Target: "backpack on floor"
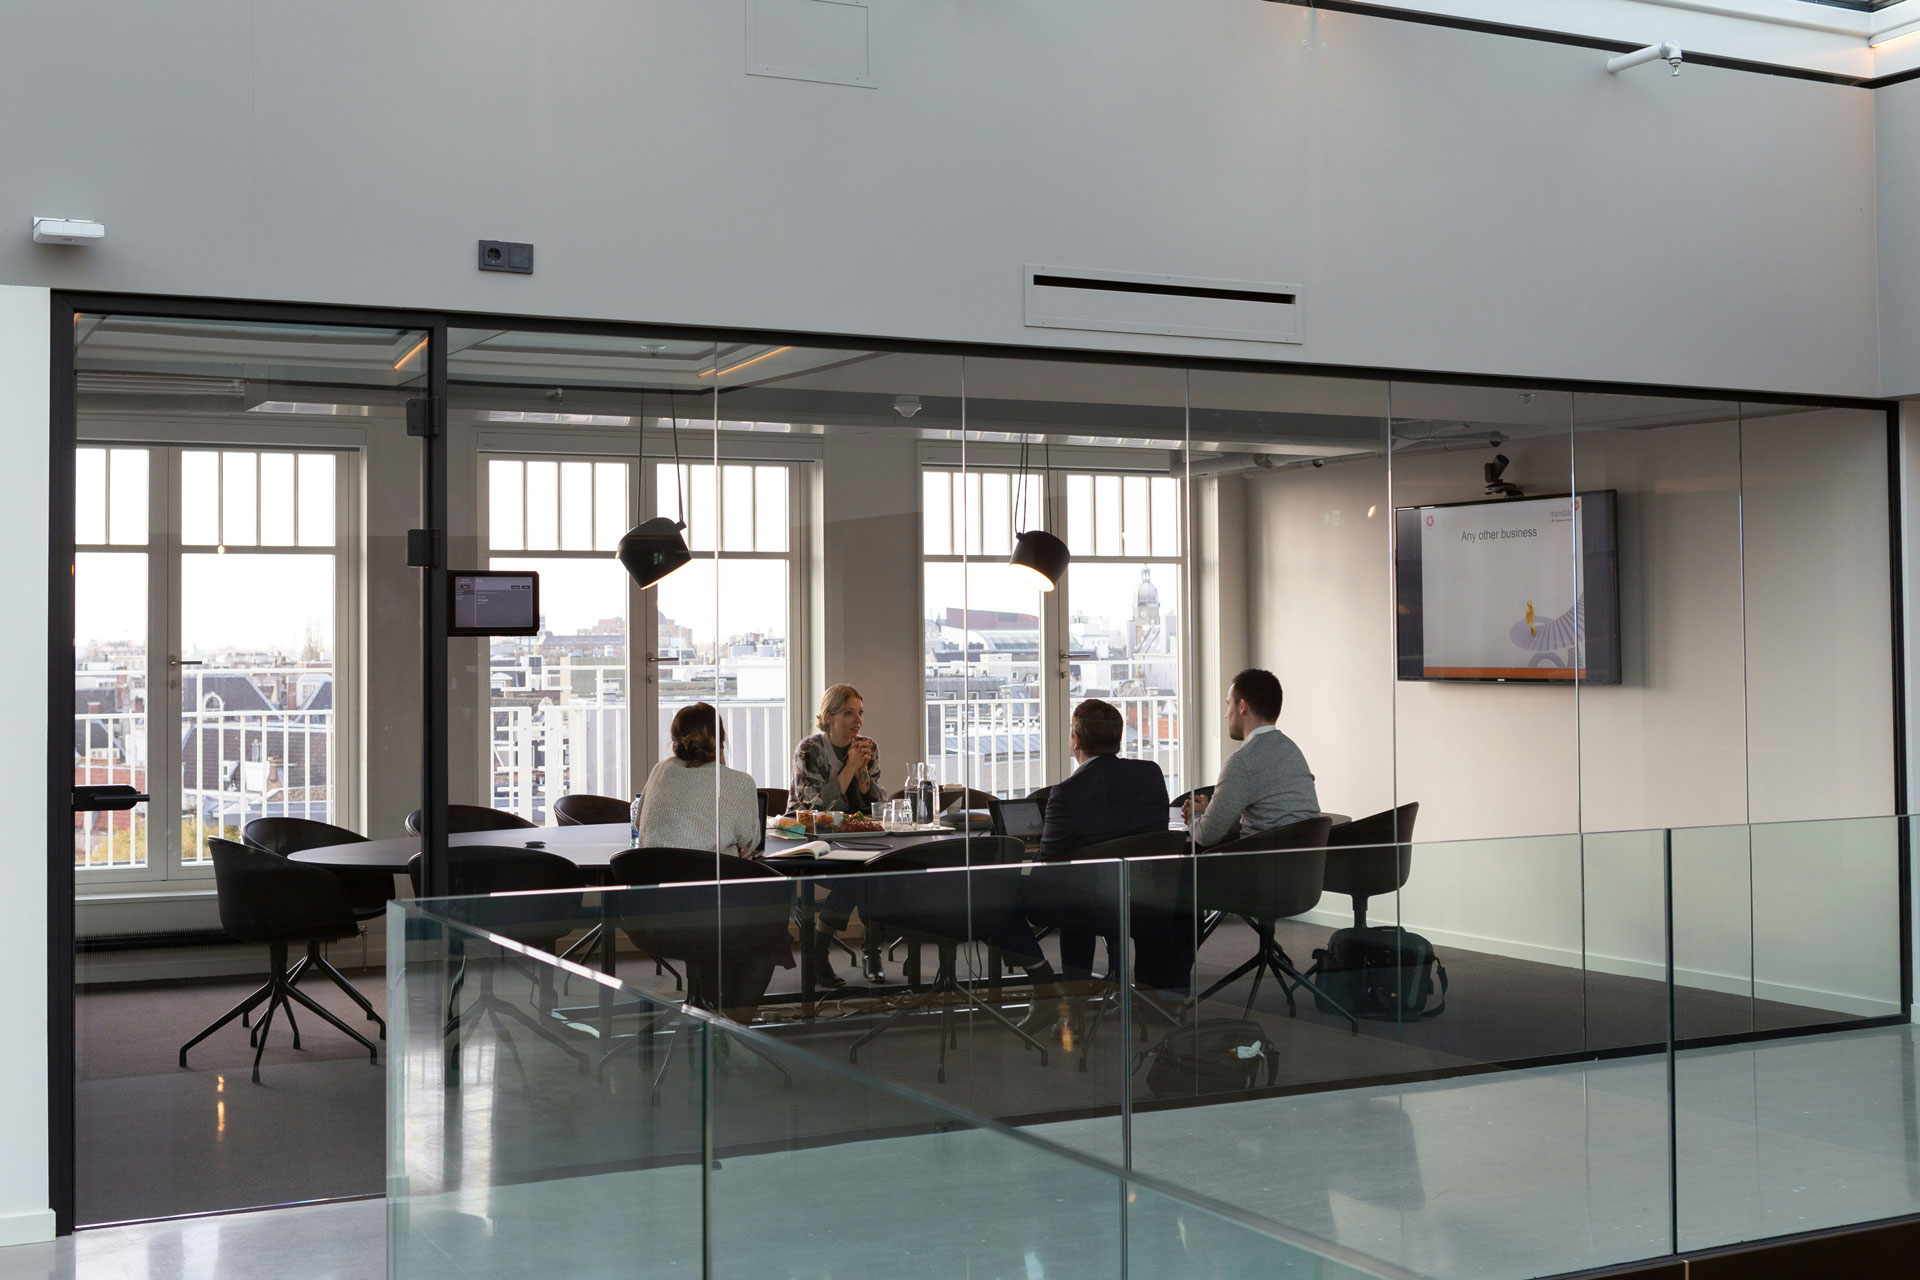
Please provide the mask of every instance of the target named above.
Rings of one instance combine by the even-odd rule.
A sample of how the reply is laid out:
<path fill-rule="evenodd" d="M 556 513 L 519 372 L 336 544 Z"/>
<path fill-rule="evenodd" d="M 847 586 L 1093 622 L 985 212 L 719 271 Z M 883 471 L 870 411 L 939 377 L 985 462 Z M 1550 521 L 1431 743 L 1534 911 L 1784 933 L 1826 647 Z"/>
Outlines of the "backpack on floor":
<path fill-rule="evenodd" d="M 1268 1084 L 1272 1085 L 1277 1065 L 1264 1028 L 1248 1019 L 1203 1019 L 1192 1025 L 1175 1028 L 1148 1052 L 1146 1083 L 1156 1098 L 1252 1089 L 1259 1084 L 1260 1069 L 1265 1064 Z"/>
<path fill-rule="evenodd" d="M 1359 1019 L 1398 1020 L 1436 1017 L 1444 1011 L 1448 978 L 1429 941 L 1416 933 L 1388 927 L 1344 928 L 1334 932 L 1326 948 L 1313 951 L 1314 962 L 1305 975 L 1320 991 L 1315 993 L 1316 1006 L 1324 1012 L 1337 1013 L 1336 1003 Z M 1428 1009 L 1428 999 L 1437 996 L 1437 1003 Z"/>

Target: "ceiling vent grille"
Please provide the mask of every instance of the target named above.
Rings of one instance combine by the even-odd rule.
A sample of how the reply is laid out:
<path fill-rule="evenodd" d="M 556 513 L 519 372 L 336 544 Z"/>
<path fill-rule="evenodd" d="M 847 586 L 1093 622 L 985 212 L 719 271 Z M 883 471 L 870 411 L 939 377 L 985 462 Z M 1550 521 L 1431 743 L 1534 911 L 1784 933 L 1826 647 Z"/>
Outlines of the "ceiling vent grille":
<path fill-rule="evenodd" d="M 1122 272 L 1096 271 L 1029 264 L 1024 268 L 1025 322 L 1027 326 L 1213 338 L 1298 345 L 1304 341 L 1302 305 L 1299 288 L 1292 285 Z"/>

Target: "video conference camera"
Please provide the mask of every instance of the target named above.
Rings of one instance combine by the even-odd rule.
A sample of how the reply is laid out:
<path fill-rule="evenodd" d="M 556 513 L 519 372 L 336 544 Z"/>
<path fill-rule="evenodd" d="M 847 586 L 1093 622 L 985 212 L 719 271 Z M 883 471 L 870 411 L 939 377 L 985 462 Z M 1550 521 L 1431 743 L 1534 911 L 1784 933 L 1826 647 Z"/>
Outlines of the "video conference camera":
<path fill-rule="evenodd" d="M 1503 453 L 1484 465 L 1485 493 L 1489 496 L 1497 496 L 1515 498 L 1524 496 L 1520 487 L 1501 478 L 1510 461 Z"/>

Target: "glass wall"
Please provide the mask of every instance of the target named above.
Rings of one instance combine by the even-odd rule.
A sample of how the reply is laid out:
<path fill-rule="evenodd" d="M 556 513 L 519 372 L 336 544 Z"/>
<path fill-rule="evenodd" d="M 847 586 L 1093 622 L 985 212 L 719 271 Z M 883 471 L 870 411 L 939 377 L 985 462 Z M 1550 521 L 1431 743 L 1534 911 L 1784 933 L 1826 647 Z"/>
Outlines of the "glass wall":
<path fill-rule="evenodd" d="M 1610 1264 L 1759 1231 L 1725 1202 L 1727 1124 L 1757 1144 L 1777 1097 L 1730 1113 L 1728 1040 L 1858 1026 L 1905 1012 L 1886 419 L 1873 411 L 1101 360 L 922 353 L 669 335 L 455 327 L 448 336 L 449 566 L 538 576 L 537 625 L 450 641 L 448 754 L 455 861 L 477 867 L 468 892 L 550 888 L 561 906 L 481 962 L 441 954 L 444 1064 L 473 1096 L 519 1079 L 508 1045 L 566 1067 L 573 1083 L 524 1102 L 526 1125 L 685 1128 L 691 1098 L 772 1088 L 766 1045 L 833 1058 L 892 1098 L 901 1089 L 1192 1192 L 1266 1224 L 1427 1274 L 1516 1276 Z M 404 432 L 420 333 L 353 334 L 320 361 L 233 335 L 118 333 L 111 317 L 81 343 L 76 782 L 154 784 L 146 808 L 76 826 L 76 875 L 169 912 L 207 886 L 209 844 L 261 817 L 296 817 L 403 840 L 416 763 L 418 594 L 400 535 L 418 521 L 418 443 Z M 741 1119 L 740 1143 L 783 1142 L 777 1106 Z M 515 945 L 568 961 L 513 972 Z M 221 351 L 203 370 L 177 354 L 204 339 Z M 749 1028 L 715 1044 L 705 1014 Z"/>
<path fill-rule="evenodd" d="M 561 797 L 590 791 L 618 801 L 690 763 L 674 758 L 673 717 L 704 699 L 727 729 L 725 759 L 768 798 L 767 874 L 785 875 L 786 927 L 735 921 L 717 888 L 708 962 L 650 950 L 646 922 L 606 929 L 585 951 L 654 1000 L 718 1002 L 731 1016 L 980 1115 L 1043 1132 L 1326 1240 L 1349 1241 L 1388 1214 L 1408 1225 L 1380 1256 L 1448 1274 L 1526 1274 L 1542 1258 L 1591 1267 L 1665 1251 L 1669 1101 L 1660 1087 L 1669 1037 L 1679 1042 L 1834 1024 L 1900 1011 L 1897 842 L 1886 830 L 1825 829 L 1788 819 L 1893 815 L 1884 417 L 1674 398 L 1145 365 L 560 335 L 456 335 L 457 419 L 468 424 L 491 564 L 540 568 L 549 590 L 544 634 L 494 641 L 471 794 L 545 824 Z M 1247 807 L 1234 760 L 1267 759 L 1241 672 L 1271 672 L 1292 807 Z M 688 565 L 641 592 L 606 554 L 632 516 L 684 518 Z M 1223 1086 L 1180 1055 L 1197 1026 L 1256 1045 L 1259 1071 Z M 1609 1151 L 1577 1186 L 1540 1164 L 1541 1144 L 1605 1127 Z M 1283 1190 L 1195 1155 L 1197 1133 L 1295 1168 Z M 1451 1273 L 1429 1254 L 1476 1212 L 1518 1214 L 1532 1225 L 1463 1248 Z M 729 854 L 742 846 L 725 795 L 670 843 Z M 1366 947 L 1400 958 L 1404 983 L 1390 998 L 1355 980 Z M 1812 924 L 1853 904 L 1857 942 L 1819 947 Z M 628 653 L 618 603 L 652 612 L 652 648 Z M 925 779 L 939 827 L 887 810 Z M 1449 1166 L 1477 1208 L 1447 1207 L 1428 1171 Z M 632 1089 L 641 1056 L 611 1055 L 603 1088 Z M 1468 1118 L 1488 1108 L 1517 1118 L 1492 1142 Z M 932 902 L 902 871 L 950 868 Z M 573 574 L 598 574 L 593 605 L 568 606 Z"/>
<path fill-rule="evenodd" d="M 73 819 L 76 1222 L 90 1224 L 380 1192 L 382 1093 L 378 1060 L 384 1004 L 379 916 L 400 885 L 391 868 L 330 873 L 286 858 L 304 847 L 406 835 L 408 815 L 420 806 L 422 602 L 419 571 L 407 567 L 407 531 L 422 521 L 422 442 L 408 435 L 406 401 L 426 393 L 428 336 L 425 330 L 198 320 L 85 313 L 75 318 L 74 663 L 73 784 L 147 796 L 129 809 L 109 796 L 78 802 Z M 294 899 L 291 917 L 266 905 Z"/>

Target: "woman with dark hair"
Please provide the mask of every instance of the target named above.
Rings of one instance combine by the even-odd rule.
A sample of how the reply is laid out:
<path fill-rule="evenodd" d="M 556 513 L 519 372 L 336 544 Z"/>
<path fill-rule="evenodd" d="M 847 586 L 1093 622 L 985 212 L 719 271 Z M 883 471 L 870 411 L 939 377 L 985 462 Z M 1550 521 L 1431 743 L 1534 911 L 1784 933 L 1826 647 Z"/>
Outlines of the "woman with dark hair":
<path fill-rule="evenodd" d="M 709 850 L 750 857 L 760 841 L 758 795 L 753 777 L 723 764 L 725 733 L 712 704 L 699 702 L 682 708 L 674 717 L 670 728 L 673 756 L 657 763 L 644 785 L 637 846 Z"/>
<path fill-rule="evenodd" d="M 699 702 L 682 708 L 674 717 L 670 729 L 673 756 L 657 763 L 644 786 L 637 847 L 709 850 L 751 858 L 760 840 L 760 811 L 755 782 L 749 774 L 723 765 L 726 734 L 711 703 Z M 783 939 L 772 945 L 723 944 L 719 967 L 688 993 L 691 1000 L 741 1022 L 752 1021 L 776 967 L 793 968 L 792 948 Z M 719 1048 L 720 1068 L 734 1075 L 753 1068 L 752 1057 L 723 1042 Z"/>

